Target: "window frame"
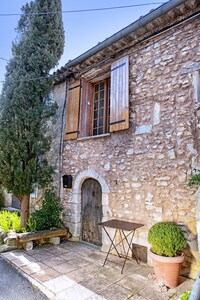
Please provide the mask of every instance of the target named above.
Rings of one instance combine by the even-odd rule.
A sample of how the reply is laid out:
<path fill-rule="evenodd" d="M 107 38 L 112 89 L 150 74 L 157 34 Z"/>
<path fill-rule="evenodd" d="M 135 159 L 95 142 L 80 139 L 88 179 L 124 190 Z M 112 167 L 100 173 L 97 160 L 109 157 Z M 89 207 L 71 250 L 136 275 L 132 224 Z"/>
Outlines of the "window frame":
<path fill-rule="evenodd" d="M 79 79 L 69 80 L 67 84 L 67 105 L 66 112 L 65 135 L 65 140 L 69 140 L 87 138 L 94 138 L 99 137 L 123 130 L 128 129 L 130 125 L 129 120 L 129 110 L 130 106 L 129 99 L 129 56 L 124 56 L 115 61 L 105 69 L 91 74 L 83 74 Z M 105 106 L 104 129 L 102 134 L 97 135 L 93 135 L 94 109 L 94 85 L 100 83 L 102 80 L 105 84 L 105 99 L 110 99 L 105 102 Z M 77 81 L 80 84 L 76 85 Z M 109 85 L 106 83 L 109 82 Z"/>
<path fill-rule="evenodd" d="M 109 77 L 102 80 L 92 83 L 92 96 L 90 116 L 90 136 L 98 136 L 103 135 L 110 132 L 109 129 L 109 121 L 110 115 L 109 117 L 110 103 L 110 77 Z M 103 82 L 104 84 L 104 104 L 103 129 L 103 133 L 99 134 L 94 134 L 94 111 L 95 93 L 95 85 L 99 84 L 99 85 Z M 98 119 L 99 121 L 99 116 Z M 98 126 L 97 128 L 99 128 Z"/>

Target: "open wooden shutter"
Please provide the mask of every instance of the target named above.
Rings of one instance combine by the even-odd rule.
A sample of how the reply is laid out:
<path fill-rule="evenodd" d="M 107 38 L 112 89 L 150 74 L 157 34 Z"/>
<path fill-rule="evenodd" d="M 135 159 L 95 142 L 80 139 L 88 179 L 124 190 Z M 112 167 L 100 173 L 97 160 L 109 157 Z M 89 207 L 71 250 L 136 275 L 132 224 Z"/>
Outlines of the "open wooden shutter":
<path fill-rule="evenodd" d="M 112 64 L 111 69 L 111 80 L 110 103 L 110 132 L 112 132 L 122 130 L 129 128 L 129 64 L 128 55 Z"/>
<path fill-rule="evenodd" d="M 81 92 L 80 109 L 79 128 L 79 137 L 85 137 L 89 136 L 90 130 L 90 121 L 91 111 L 90 113 L 91 107 L 91 100 L 92 94 L 91 83 L 87 82 L 85 79 L 81 79 Z"/>
<path fill-rule="evenodd" d="M 67 106 L 66 121 L 65 140 L 67 140 L 76 139 L 78 136 L 78 130 L 79 116 L 79 112 L 80 92 L 80 80 L 78 80 L 76 81 L 68 84 L 68 97 Z"/>

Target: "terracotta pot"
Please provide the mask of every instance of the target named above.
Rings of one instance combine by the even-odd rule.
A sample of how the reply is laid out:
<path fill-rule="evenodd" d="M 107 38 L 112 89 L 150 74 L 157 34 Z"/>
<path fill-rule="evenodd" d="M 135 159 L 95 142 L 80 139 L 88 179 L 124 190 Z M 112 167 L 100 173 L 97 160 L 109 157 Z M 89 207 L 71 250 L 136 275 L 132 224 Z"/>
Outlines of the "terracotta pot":
<path fill-rule="evenodd" d="M 155 254 L 149 250 L 149 256 L 152 260 L 155 274 L 157 282 L 161 285 L 164 285 L 170 288 L 174 288 L 178 286 L 179 282 L 179 276 L 181 263 L 184 261 L 184 253 L 180 256 L 174 257 L 168 257 L 160 256 Z"/>

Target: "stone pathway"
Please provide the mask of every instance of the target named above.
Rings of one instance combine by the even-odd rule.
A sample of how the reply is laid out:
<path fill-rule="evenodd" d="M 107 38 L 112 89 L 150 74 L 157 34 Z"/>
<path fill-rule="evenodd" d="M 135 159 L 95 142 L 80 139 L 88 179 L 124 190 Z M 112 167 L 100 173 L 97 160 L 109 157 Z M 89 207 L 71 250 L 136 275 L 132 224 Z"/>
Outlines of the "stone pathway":
<path fill-rule="evenodd" d="M 133 260 L 128 260 L 122 275 L 121 272 L 122 260 L 114 255 L 109 255 L 109 262 L 103 267 L 102 265 L 105 258 L 105 253 L 82 243 L 72 242 L 68 241 L 57 246 L 49 245 L 43 245 L 35 247 L 33 251 L 27 252 L 19 250 L 3 253 L 1 255 L 8 260 L 17 268 L 36 286 L 50 299 L 59 300 L 144 300 L 157 300 L 178 299 L 179 292 L 187 290 L 192 287 L 194 281 L 189 279 L 181 278 L 181 284 L 175 289 L 171 289 L 166 292 L 161 293 L 157 291 L 157 287 L 154 281 L 148 278 L 148 274 L 153 272 L 153 269 L 143 264 L 138 264 Z"/>

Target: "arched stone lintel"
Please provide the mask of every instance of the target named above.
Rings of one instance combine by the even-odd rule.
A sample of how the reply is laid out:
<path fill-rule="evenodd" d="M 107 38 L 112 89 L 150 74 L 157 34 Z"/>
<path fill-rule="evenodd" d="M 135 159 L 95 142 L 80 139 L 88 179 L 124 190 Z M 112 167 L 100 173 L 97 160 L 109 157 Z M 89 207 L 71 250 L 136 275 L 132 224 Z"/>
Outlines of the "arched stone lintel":
<path fill-rule="evenodd" d="M 83 182 L 87 179 L 90 178 L 97 180 L 100 183 L 102 191 L 102 210 L 103 214 L 102 219 L 103 221 L 107 220 L 108 216 L 110 212 L 109 205 L 109 195 L 110 191 L 108 186 L 103 176 L 96 171 L 93 167 L 88 167 L 88 169 L 82 172 L 77 176 L 75 180 L 74 185 L 72 192 L 72 203 L 75 204 L 76 209 L 75 207 L 73 214 L 74 216 L 73 229 L 75 237 L 80 237 L 81 223 L 80 225 L 81 207 L 81 190 Z M 104 243 L 104 235 L 103 237 L 103 245 Z"/>
<path fill-rule="evenodd" d="M 89 169 L 82 172 L 76 177 L 73 190 L 73 193 L 81 193 L 81 187 L 83 182 L 88 178 L 92 178 L 97 180 L 100 184 L 102 189 L 102 193 L 109 193 L 110 191 L 106 182 L 102 175 L 97 172 L 94 168 L 90 167 L 87 168 Z"/>

